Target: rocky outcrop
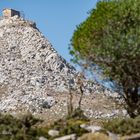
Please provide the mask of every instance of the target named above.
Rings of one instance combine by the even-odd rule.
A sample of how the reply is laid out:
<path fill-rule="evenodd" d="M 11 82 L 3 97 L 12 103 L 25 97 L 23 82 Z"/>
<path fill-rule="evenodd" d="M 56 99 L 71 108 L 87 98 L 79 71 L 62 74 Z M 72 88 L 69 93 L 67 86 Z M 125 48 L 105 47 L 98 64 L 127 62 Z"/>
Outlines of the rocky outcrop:
<path fill-rule="evenodd" d="M 8 88 L 9 92 L 15 91 L 16 89 L 20 89 L 21 92 L 43 92 L 44 87 L 49 87 L 58 91 L 63 91 L 68 80 L 74 78 L 76 74 L 75 68 L 71 66 L 60 56 L 58 54 L 53 48 L 49 41 L 41 34 L 37 28 L 36 29 L 35 23 L 28 21 L 22 19 L 15 16 L 7 19 L 2 19 L 0 22 L 0 78 L 0 83 L 3 85 L 8 85 Z M 13 87 L 10 90 L 9 87 Z"/>
<path fill-rule="evenodd" d="M 37 28 L 35 23 L 24 19 L 17 16 L 6 18 L 1 18 L 0 21 L 0 111 L 7 111 L 14 110 L 20 105 L 25 107 L 30 108 L 30 106 L 34 106 L 37 108 L 41 107 L 42 108 L 50 108 L 56 101 L 48 99 L 47 91 L 51 89 L 51 92 L 55 91 L 56 92 L 64 92 L 68 91 L 70 84 L 76 91 L 77 87 L 77 79 L 78 73 L 75 68 L 66 62 L 55 50 L 50 43 Z M 84 78 L 83 80 L 83 87 L 84 93 L 97 92 L 103 91 L 109 95 L 110 92 L 101 86 L 96 84 L 92 82 L 88 83 Z M 113 96 L 118 96 L 118 94 L 113 94 Z"/>

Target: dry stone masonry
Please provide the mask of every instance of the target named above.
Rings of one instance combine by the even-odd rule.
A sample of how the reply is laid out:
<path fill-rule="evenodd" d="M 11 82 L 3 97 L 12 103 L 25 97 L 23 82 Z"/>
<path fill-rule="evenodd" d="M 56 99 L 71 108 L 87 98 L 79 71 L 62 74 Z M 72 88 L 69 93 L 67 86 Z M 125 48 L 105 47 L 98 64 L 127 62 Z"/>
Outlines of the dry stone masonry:
<path fill-rule="evenodd" d="M 21 106 L 25 107 L 25 109 L 29 109 L 33 106 L 38 109 L 43 108 L 49 108 L 55 104 L 55 100 L 51 97 L 47 96 L 47 92 L 50 88 L 52 93 L 52 91 L 60 92 L 64 92 L 68 91 L 69 83 L 76 89 L 77 85 L 76 82 L 76 78 L 78 74 L 73 66 L 67 63 L 55 50 L 52 46 L 50 42 L 46 39 L 36 26 L 34 22 L 26 20 L 16 15 L 12 17 L 2 17 L 0 20 L 0 112 L 5 112 L 9 111 L 14 110 Z M 103 89 L 108 94 L 109 91 L 104 89 L 98 85 L 93 83 L 88 84 L 84 78 L 84 82 L 85 80 L 83 89 L 85 93 L 89 94 L 91 92 L 99 92 Z"/>

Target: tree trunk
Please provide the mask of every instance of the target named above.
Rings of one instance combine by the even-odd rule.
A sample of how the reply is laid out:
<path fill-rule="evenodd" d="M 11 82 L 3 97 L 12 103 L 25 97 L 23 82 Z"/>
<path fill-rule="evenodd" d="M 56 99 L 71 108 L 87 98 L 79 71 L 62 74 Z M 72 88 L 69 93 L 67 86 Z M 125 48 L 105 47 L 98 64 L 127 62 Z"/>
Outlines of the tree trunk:
<path fill-rule="evenodd" d="M 140 94 L 138 92 L 138 87 L 134 87 L 136 88 L 126 88 L 124 89 L 125 95 L 126 108 L 128 113 L 130 117 L 134 118 L 138 116 L 139 114 L 140 116 Z"/>

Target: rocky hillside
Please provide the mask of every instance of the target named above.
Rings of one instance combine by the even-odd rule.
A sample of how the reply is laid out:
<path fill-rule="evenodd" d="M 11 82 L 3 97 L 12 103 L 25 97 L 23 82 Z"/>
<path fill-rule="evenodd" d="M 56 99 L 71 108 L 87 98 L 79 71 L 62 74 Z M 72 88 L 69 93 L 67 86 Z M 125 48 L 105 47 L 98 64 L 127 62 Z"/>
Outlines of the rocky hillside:
<path fill-rule="evenodd" d="M 2 17 L 0 20 L 0 112 L 10 112 L 20 110 L 20 111 L 25 110 L 29 110 L 33 112 L 39 112 L 43 109 L 49 108 L 56 104 L 59 97 L 62 93 L 67 93 L 69 90 L 69 85 L 73 86 L 75 91 L 79 91 L 77 89 L 78 85 L 77 81 L 78 73 L 75 68 L 66 62 L 55 50 L 52 46 L 50 42 L 45 38 L 36 26 L 34 22 L 26 20 L 17 16 L 6 18 Z M 109 91 L 96 83 L 89 83 L 83 78 L 83 90 L 85 94 L 95 93 L 101 93 L 110 97 L 110 95 L 118 97 L 118 94 Z M 89 101 L 92 102 L 91 98 Z M 59 95 L 56 93 L 60 93 Z"/>

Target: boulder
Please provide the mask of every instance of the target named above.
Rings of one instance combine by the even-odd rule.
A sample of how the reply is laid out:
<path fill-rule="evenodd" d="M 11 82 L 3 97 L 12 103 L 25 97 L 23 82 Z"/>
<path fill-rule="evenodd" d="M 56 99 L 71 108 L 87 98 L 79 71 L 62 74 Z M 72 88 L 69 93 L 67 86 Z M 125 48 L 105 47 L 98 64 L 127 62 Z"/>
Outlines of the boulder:
<path fill-rule="evenodd" d="M 49 130 L 48 133 L 50 136 L 55 137 L 59 135 L 59 131 L 55 130 Z"/>

